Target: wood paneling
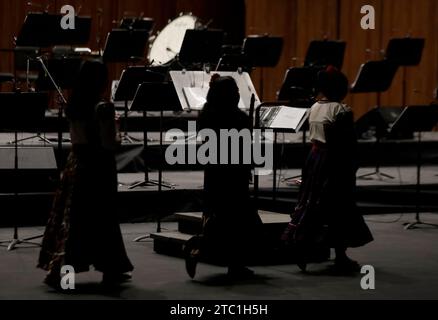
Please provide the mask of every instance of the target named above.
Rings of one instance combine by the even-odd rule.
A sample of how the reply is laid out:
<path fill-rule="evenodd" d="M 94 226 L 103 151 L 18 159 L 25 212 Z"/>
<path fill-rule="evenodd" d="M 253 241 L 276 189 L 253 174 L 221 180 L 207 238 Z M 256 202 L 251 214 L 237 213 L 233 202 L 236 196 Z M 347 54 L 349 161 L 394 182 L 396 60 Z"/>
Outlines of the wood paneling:
<path fill-rule="evenodd" d="M 285 44 L 281 59 L 276 68 L 267 68 L 263 70 L 257 70 L 253 74 L 253 80 L 258 92 L 260 92 L 260 84 L 261 72 L 264 72 L 264 100 L 273 100 L 283 81 L 284 75 L 287 68 L 293 64 L 293 59 L 296 55 L 297 48 L 296 43 L 297 24 L 295 19 L 296 7 L 296 2 L 287 0 L 273 0 L 269 1 L 261 0 L 246 0 L 246 18 L 247 34 L 267 34 L 284 37 Z"/>
<path fill-rule="evenodd" d="M 383 48 L 381 44 L 381 35 L 379 31 L 382 18 L 381 4 L 383 0 L 340 0 L 340 21 L 339 34 L 341 39 L 347 42 L 347 46 L 343 70 L 352 83 L 354 81 L 362 64 L 370 60 L 380 60 L 382 57 L 381 51 Z M 360 116 L 376 106 L 377 102 L 377 94 L 355 94 L 349 96 L 346 101 L 354 110 L 356 117 Z M 376 10 L 376 30 L 362 30 L 360 23 L 362 16 L 360 10 L 363 5 L 372 5 Z"/>
<path fill-rule="evenodd" d="M 50 12 L 58 11 L 63 4 L 72 4 L 77 9 L 81 8 L 80 14 L 93 16 L 92 32 L 89 47 L 96 51 L 99 46 L 99 34 L 103 46 L 107 34 L 125 14 L 145 15 L 154 18 L 156 22 L 155 32 L 161 30 L 167 25 L 169 19 L 173 19 L 181 13 L 191 12 L 205 23 L 211 21 L 211 26 L 225 29 L 230 34 L 229 40 L 234 43 L 241 43 L 244 34 L 268 34 L 284 36 L 285 46 L 279 65 L 275 68 L 265 68 L 264 73 L 264 100 L 274 100 L 289 66 L 302 65 L 309 41 L 326 38 L 346 40 L 347 48 L 343 72 L 353 81 L 361 64 L 369 60 L 380 59 L 389 39 L 408 35 L 426 38 L 426 46 L 422 63 L 419 67 L 407 68 L 407 104 L 421 104 L 431 102 L 433 89 L 438 85 L 438 9 L 438 1 L 434 0 L 246 0 L 99 0 L 92 1 L 78 0 L 35 0 L 30 8 L 25 0 L 0 0 L 0 25 L 1 29 L 0 48 L 13 48 L 13 38 L 18 32 L 28 10 L 41 11 L 50 3 Z M 347 102 L 354 108 L 357 118 L 374 106 L 376 102 L 376 94 L 349 95 Z M 376 8 L 377 20 L 377 29 L 365 31 L 360 28 L 360 7 L 366 4 L 372 5 Z M 397 74 L 392 88 L 382 96 L 382 105 L 401 105 L 402 71 Z M 13 60 L 11 55 L 3 52 L 0 55 L 0 72 L 12 71 Z M 260 82 L 260 69 L 253 73 L 254 84 L 258 87 Z M 111 76 L 117 78 L 121 67 L 111 67 Z M 101 27 L 98 18 L 101 11 Z"/>
<path fill-rule="evenodd" d="M 276 33 L 284 36 L 287 48 L 278 67 L 274 70 L 265 70 L 265 100 L 274 99 L 276 91 L 281 84 L 286 68 L 295 64 L 302 65 L 308 45 L 311 40 L 320 39 L 327 37 L 331 39 L 340 39 L 347 42 L 347 49 L 343 71 L 347 74 L 351 82 L 353 82 L 362 63 L 371 60 L 378 60 L 382 58 L 382 52 L 386 47 L 390 38 L 405 36 L 409 34 L 414 37 L 426 37 L 426 47 L 421 65 L 417 67 L 411 67 L 407 69 L 407 104 L 422 104 L 429 103 L 432 98 L 432 91 L 438 84 L 438 18 L 438 2 L 433 0 L 292 0 L 288 1 L 280 0 L 247 0 L 247 33 Z M 347 101 L 353 108 L 357 118 L 375 106 L 377 102 L 376 94 L 358 94 L 348 96 Z M 399 71 L 391 89 L 386 93 L 382 95 L 382 105 L 393 106 L 401 105 L 402 99 L 402 71 Z M 360 23 L 362 17 L 360 10 L 363 5 L 373 5 L 376 10 L 376 30 L 361 30 Z"/>

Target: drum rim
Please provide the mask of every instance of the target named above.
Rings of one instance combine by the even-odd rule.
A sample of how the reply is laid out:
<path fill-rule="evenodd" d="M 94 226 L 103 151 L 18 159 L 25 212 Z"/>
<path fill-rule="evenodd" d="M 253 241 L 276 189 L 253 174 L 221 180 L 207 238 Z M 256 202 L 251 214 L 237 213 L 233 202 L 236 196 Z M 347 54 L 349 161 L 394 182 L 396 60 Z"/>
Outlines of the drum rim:
<path fill-rule="evenodd" d="M 190 12 L 191 13 L 181 13 L 176 17 L 168 22 L 166 26 L 162 29 L 156 32 L 154 41 L 151 42 L 149 46 L 149 51 L 147 57 L 147 58 L 150 64 L 151 62 L 151 52 L 155 43 L 156 43 L 159 38 L 160 34 L 179 19 L 181 19 L 187 17 L 192 17 L 194 22 L 194 28 L 192 29 L 185 29 L 188 30 L 195 30 L 197 27 L 198 23 L 200 20 L 200 18 L 194 15 Z M 171 64 L 175 59 L 177 55 L 176 53 L 175 56 L 168 61 L 164 63 L 154 64 L 157 66 L 165 66 Z"/>

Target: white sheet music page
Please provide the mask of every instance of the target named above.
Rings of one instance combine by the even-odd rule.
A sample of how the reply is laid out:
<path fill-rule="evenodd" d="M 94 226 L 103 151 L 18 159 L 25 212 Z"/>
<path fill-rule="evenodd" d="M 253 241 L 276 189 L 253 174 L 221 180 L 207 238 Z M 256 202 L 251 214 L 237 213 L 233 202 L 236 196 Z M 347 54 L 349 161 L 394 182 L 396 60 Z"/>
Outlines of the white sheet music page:
<path fill-rule="evenodd" d="M 301 127 L 306 119 L 308 114 L 308 109 L 302 108 L 296 108 L 292 107 L 282 106 L 279 110 L 272 122 L 270 127 L 274 129 L 292 129 L 295 131 L 299 131 Z"/>
<path fill-rule="evenodd" d="M 193 110 L 198 111 L 203 110 L 209 90 L 209 86 L 204 86 L 206 87 L 184 87 L 183 90 L 186 101 L 192 111 Z M 243 99 L 240 99 L 239 104 L 239 108 L 241 109 L 245 109 L 245 106 L 242 100 Z"/>
<path fill-rule="evenodd" d="M 186 99 L 187 104 L 190 106 L 190 109 L 195 110 L 201 110 L 203 109 L 206 102 L 206 99 L 209 89 L 208 87 L 187 87 L 183 88 L 184 95 Z"/>

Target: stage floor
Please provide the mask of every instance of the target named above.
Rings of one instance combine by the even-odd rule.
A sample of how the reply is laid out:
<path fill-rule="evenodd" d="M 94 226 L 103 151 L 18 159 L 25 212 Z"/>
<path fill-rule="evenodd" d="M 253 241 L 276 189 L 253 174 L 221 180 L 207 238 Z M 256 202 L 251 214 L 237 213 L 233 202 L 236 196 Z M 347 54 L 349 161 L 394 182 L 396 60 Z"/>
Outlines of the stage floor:
<path fill-rule="evenodd" d="M 333 299 L 438 299 L 438 229 L 425 228 L 408 231 L 403 230 L 403 222 L 413 221 L 413 214 L 401 215 L 367 216 L 368 223 L 375 237 L 375 241 L 366 247 L 349 251 L 351 256 L 362 264 L 374 266 L 376 274 L 376 290 L 365 291 L 360 288 L 361 276 L 336 276 L 330 273 L 330 263 L 309 266 L 310 274 L 304 274 L 294 265 L 254 267 L 258 277 L 250 281 L 234 283 L 227 282 L 224 275 L 226 269 L 201 263 L 198 268 L 198 275 L 194 281 L 190 280 L 185 272 L 183 260 L 153 253 L 152 242 L 137 243 L 131 242 L 135 237 L 155 230 L 155 224 L 131 224 L 122 226 L 125 241 L 128 253 L 135 267 L 132 283 L 124 285 L 120 290 L 104 293 L 98 284 L 101 275 L 94 272 L 77 276 L 77 291 L 69 294 L 57 294 L 43 285 L 44 272 L 35 268 L 39 250 L 35 248 L 24 248 L 8 253 L 5 248 L 0 248 L 0 299 L 67 300 L 121 299 L 164 300 L 172 299 L 193 300 L 232 300 L 263 299 L 270 300 Z M 19 230 L 22 237 L 42 233 L 42 227 Z M 11 229 L 0 229 L 0 240 L 13 236 Z M 438 215 L 426 214 L 422 218 L 428 222 L 438 223 Z M 167 223 L 163 226 L 171 230 L 176 229 L 176 224 Z"/>

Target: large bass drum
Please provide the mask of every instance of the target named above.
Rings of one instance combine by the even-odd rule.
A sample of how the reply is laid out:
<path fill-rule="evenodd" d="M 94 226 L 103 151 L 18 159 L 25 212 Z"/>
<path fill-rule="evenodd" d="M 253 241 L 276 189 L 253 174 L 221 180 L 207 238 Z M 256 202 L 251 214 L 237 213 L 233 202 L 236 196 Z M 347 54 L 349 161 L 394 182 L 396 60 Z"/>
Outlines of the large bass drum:
<path fill-rule="evenodd" d="M 190 14 L 181 14 L 179 17 L 172 21 L 157 35 L 150 48 L 148 59 L 150 64 L 153 66 L 160 66 L 168 64 L 172 62 L 180 52 L 185 36 L 186 30 L 192 30 L 198 28 L 198 19 Z"/>

